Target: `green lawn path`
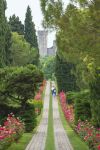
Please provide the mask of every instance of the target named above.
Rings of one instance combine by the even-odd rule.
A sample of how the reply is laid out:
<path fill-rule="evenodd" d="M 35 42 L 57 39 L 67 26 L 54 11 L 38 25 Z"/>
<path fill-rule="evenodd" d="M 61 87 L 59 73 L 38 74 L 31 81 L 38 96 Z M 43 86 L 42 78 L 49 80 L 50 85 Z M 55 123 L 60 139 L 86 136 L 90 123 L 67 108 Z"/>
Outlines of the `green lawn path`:
<path fill-rule="evenodd" d="M 53 114 L 52 101 L 52 95 L 50 92 L 50 99 L 49 106 L 49 110 L 48 123 L 47 137 L 46 139 L 45 150 L 55 150 L 55 146 L 54 135 L 53 120 Z"/>

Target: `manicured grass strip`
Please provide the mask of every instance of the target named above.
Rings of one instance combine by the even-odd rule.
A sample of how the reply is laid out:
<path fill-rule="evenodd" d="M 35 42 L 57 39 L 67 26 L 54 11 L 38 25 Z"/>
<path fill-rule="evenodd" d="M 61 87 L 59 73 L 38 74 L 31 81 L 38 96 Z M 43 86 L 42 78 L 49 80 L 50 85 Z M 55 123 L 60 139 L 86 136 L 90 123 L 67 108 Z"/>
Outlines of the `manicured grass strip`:
<path fill-rule="evenodd" d="M 59 108 L 60 116 L 64 129 L 65 129 L 70 141 L 72 145 L 74 150 L 89 150 L 89 149 L 85 142 L 83 142 L 80 138 L 72 129 L 67 122 L 62 111 L 61 107 L 60 102 L 58 102 L 59 104 Z"/>
<path fill-rule="evenodd" d="M 55 150 L 55 145 L 54 138 L 54 134 L 53 121 L 53 115 L 52 102 L 52 96 L 50 93 L 50 97 L 49 108 L 49 113 L 48 124 L 47 137 L 45 146 L 45 150 Z"/>
<path fill-rule="evenodd" d="M 26 147 L 30 140 L 31 140 L 33 133 L 24 133 L 23 135 L 18 142 L 19 143 L 15 143 L 11 144 L 11 146 L 6 150 L 25 150 Z"/>

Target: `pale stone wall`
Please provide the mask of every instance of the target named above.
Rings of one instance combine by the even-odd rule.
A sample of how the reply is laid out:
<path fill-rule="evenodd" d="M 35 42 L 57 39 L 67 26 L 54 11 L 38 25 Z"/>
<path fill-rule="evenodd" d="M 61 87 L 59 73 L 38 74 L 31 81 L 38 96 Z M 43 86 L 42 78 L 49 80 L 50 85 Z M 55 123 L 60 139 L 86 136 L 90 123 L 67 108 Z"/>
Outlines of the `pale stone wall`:
<path fill-rule="evenodd" d="M 48 32 L 44 30 L 39 30 L 38 33 L 38 38 L 39 52 L 40 56 L 43 57 L 47 56 L 47 38 Z"/>
<path fill-rule="evenodd" d="M 57 49 L 56 45 L 56 41 L 54 39 L 53 44 L 53 46 L 49 48 L 47 48 L 47 55 L 50 56 L 55 56 L 56 54 Z"/>

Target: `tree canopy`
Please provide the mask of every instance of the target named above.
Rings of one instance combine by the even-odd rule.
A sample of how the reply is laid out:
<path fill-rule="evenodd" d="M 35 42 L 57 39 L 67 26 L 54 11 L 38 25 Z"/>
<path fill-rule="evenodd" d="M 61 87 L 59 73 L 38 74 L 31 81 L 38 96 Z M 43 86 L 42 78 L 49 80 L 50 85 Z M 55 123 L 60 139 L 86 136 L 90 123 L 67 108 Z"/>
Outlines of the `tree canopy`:
<path fill-rule="evenodd" d="M 28 5 L 27 9 L 25 21 L 25 38 L 27 42 L 29 42 L 32 47 L 38 48 L 37 40 L 35 28 L 35 25 L 32 20 L 31 10 L 29 6 Z"/>
<path fill-rule="evenodd" d="M 100 105 L 100 101 L 98 99 L 98 88 L 100 85 L 99 81 L 98 83 L 98 77 L 100 81 L 100 60 L 99 62 L 100 54 L 100 10 L 99 8 L 100 4 L 100 0 L 71 0 L 67 7 L 65 8 L 64 8 L 62 0 L 58 0 L 54 1 L 50 0 L 40 0 L 41 4 L 41 9 L 43 13 L 44 17 L 44 23 L 45 27 L 56 29 L 56 33 L 57 53 L 57 59 L 59 64 L 55 65 L 58 66 L 56 71 L 57 81 L 61 88 L 62 87 L 59 83 L 63 83 L 66 81 L 67 87 L 66 85 L 64 91 L 68 91 L 72 83 L 70 79 L 66 80 L 65 79 L 67 79 L 68 75 L 73 76 L 76 81 L 75 81 L 79 91 L 86 89 L 89 89 L 90 93 L 90 103 L 92 114 L 92 119 L 95 125 L 100 126 L 100 118 L 98 114 L 100 114 L 100 110 L 99 109 Z M 66 72 L 66 78 L 58 78 L 62 73 Z M 67 68 L 69 64 L 72 64 L 73 68 L 72 66 L 68 72 L 67 73 L 68 68 Z M 66 69 L 64 64 L 60 65 L 61 61 L 66 63 Z M 69 90 L 73 90 L 73 86 L 71 89 Z M 74 84 L 74 79 L 73 82 Z M 99 96 L 100 98 L 100 93 Z M 97 99 L 96 97 L 97 94 Z"/>
<path fill-rule="evenodd" d="M 25 105 L 28 99 L 32 99 L 34 96 L 39 84 L 43 81 L 43 73 L 35 66 L 30 64 L 24 67 L 5 67 L 4 69 L 0 69 L 0 99 L 0 103 L 7 103 L 7 102 L 12 100 L 12 101 L 16 100 L 19 101 L 22 107 L 25 107 Z"/>
<path fill-rule="evenodd" d="M 12 35 L 12 44 L 11 48 L 12 58 L 12 64 L 10 65 L 17 66 L 21 66 L 31 63 L 36 64 L 37 60 L 37 55 L 38 55 L 37 50 L 38 49 L 31 47 L 29 43 L 27 42 L 26 41 L 23 36 L 18 34 L 17 32 L 13 32 Z"/>
<path fill-rule="evenodd" d="M 12 33 L 13 32 L 16 32 L 21 35 L 24 35 L 24 26 L 20 20 L 18 16 L 16 18 L 15 14 L 11 16 L 10 16 L 9 20 L 9 24 L 11 28 Z"/>

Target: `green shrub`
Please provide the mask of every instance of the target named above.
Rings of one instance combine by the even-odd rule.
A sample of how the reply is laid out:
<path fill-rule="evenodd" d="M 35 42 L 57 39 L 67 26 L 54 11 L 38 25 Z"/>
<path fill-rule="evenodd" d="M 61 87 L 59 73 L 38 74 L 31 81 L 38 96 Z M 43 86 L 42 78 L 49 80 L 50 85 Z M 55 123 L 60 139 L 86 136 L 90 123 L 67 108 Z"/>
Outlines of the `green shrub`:
<path fill-rule="evenodd" d="M 90 88 L 91 102 L 92 117 L 92 121 L 95 126 L 100 127 L 100 68 L 98 68 L 95 73 L 95 80 L 92 80 L 90 84 Z"/>
<path fill-rule="evenodd" d="M 37 92 L 38 84 L 40 84 L 43 80 L 43 73 L 35 66 L 31 64 L 30 64 L 24 67 L 5 67 L 4 69 L 0 69 L 0 103 L 6 103 L 8 104 L 10 99 L 11 100 L 13 101 L 15 100 L 21 104 L 24 110 L 24 106 L 28 99 L 30 99 L 34 97 L 36 90 Z"/>
<path fill-rule="evenodd" d="M 69 62 L 67 62 L 64 60 L 60 58 L 59 58 L 58 54 L 56 57 L 56 61 L 55 74 L 57 80 L 58 90 L 59 92 L 63 90 L 64 92 L 69 91 L 75 91 L 77 90 L 76 79 L 75 75 L 73 73 L 72 75 L 72 70 L 75 69 L 75 65 Z"/>
<path fill-rule="evenodd" d="M 39 115 L 41 112 L 42 107 L 43 109 L 43 101 L 41 100 L 29 100 L 29 103 L 33 104 L 35 109 L 36 114 Z"/>
<path fill-rule="evenodd" d="M 15 115 L 16 116 L 20 116 L 18 114 L 20 110 L 20 107 L 10 106 L 6 104 L 0 104 L 0 124 L 2 125 L 3 124 L 5 120 L 9 113 L 10 114 L 12 111 Z"/>
<path fill-rule="evenodd" d="M 91 114 L 90 99 L 90 94 L 89 90 L 83 90 L 85 91 L 75 92 L 68 92 L 67 95 L 67 99 L 69 99 L 69 101 L 67 102 L 72 103 L 74 104 L 75 116 L 75 123 L 77 123 L 80 118 L 82 121 L 87 119 L 91 119 Z"/>
<path fill-rule="evenodd" d="M 31 132 L 35 127 L 37 123 L 36 121 L 36 117 L 34 105 L 29 103 L 27 103 L 25 109 L 25 110 L 20 112 L 20 115 L 25 124 L 25 129 L 27 132 Z"/>
<path fill-rule="evenodd" d="M 43 101 L 41 100 L 33 100 L 34 107 L 37 108 L 42 109 L 43 105 Z"/>
<path fill-rule="evenodd" d="M 25 123 L 25 130 L 28 131 L 32 131 L 36 125 L 36 117 L 34 104 L 31 104 L 27 103 L 25 107 L 25 111 L 24 109 L 23 111 L 21 107 L 14 107 L 2 104 L 1 106 L 0 104 L 0 124 L 4 124 L 3 123 L 5 120 L 6 116 L 12 112 L 16 115 L 15 116 L 19 117 L 19 115 L 21 119 L 22 118 Z"/>
<path fill-rule="evenodd" d="M 83 121 L 85 121 L 87 118 L 88 120 L 91 119 L 91 112 L 90 103 L 86 101 L 81 101 L 83 100 L 76 99 L 75 102 L 75 123 L 77 123 L 79 119 Z"/>
<path fill-rule="evenodd" d="M 75 99 L 76 93 L 77 92 L 72 92 L 70 91 L 66 93 L 66 97 L 68 104 L 73 104 Z"/>

